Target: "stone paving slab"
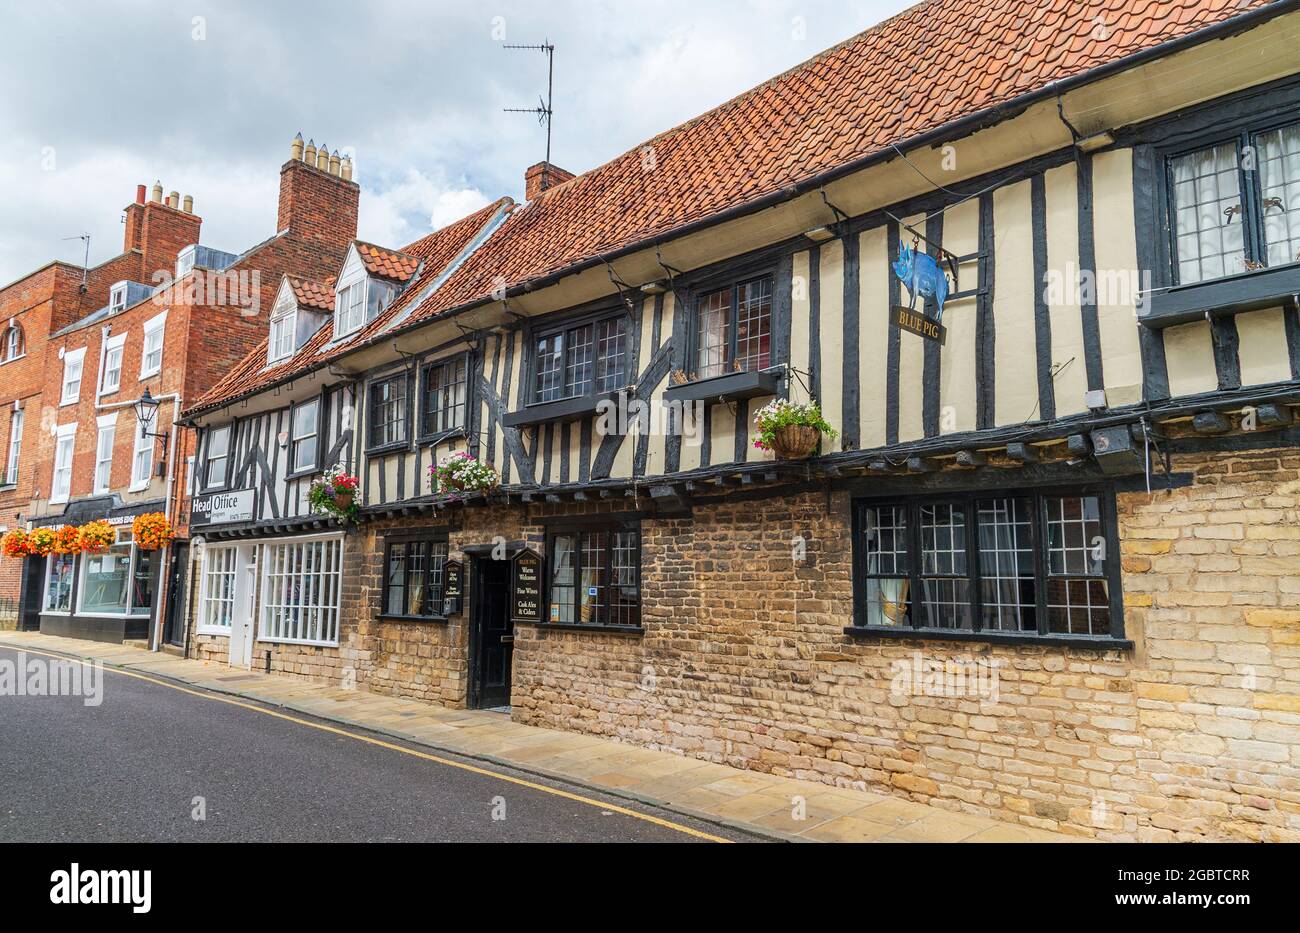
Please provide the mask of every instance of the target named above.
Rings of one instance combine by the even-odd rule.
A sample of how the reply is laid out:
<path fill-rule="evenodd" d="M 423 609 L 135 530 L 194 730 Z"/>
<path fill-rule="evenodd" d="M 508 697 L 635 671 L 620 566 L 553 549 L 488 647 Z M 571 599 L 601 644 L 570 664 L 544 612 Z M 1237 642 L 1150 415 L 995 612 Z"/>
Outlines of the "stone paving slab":
<path fill-rule="evenodd" d="M 589 787 L 762 836 L 795 841 L 856 842 L 1073 842 L 1075 837 L 1012 824 L 978 814 L 953 811 L 882 794 L 765 774 L 590 736 L 514 723 L 503 712 L 460 710 L 253 671 L 125 646 L 23 632 L 2 632 L 0 645 L 74 656 L 300 712 L 442 750 Z"/>

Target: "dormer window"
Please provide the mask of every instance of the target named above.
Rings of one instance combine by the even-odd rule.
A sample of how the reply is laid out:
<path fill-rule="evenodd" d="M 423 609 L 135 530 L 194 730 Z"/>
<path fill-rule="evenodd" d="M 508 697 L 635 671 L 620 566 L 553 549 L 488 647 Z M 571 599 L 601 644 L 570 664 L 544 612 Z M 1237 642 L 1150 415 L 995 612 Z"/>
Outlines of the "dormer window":
<path fill-rule="evenodd" d="M 128 281 L 123 281 L 113 285 L 110 290 L 109 313 L 116 313 L 122 311 L 126 306 L 128 294 Z"/>
<path fill-rule="evenodd" d="M 270 331 L 268 345 L 268 363 L 274 363 L 285 359 L 292 355 L 296 349 L 295 340 L 297 317 L 297 305 L 291 294 L 286 290 L 280 297 L 273 309 L 270 324 Z"/>
<path fill-rule="evenodd" d="M 366 279 L 360 280 L 340 289 L 337 294 L 335 317 L 335 338 L 341 337 L 358 329 L 365 323 L 364 318 Z"/>
<path fill-rule="evenodd" d="M 195 268 L 197 249 L 197 245 L 191 245 L 181 250 L 178 255 L 176 263 L 176 279 L 182 278 L 191 272 Z"/>

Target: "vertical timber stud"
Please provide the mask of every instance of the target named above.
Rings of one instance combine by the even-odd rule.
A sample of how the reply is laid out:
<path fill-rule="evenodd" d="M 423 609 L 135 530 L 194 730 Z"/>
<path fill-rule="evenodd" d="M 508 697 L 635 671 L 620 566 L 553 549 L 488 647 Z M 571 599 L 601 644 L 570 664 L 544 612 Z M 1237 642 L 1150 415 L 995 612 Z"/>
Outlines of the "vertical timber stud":
<path fill-rule="evenodd" d="M 820 317 L 820 245 L 813 245 L 809 251 L 809 280 L 807 284 L 810 314 L 809 331 L 809 387 L 812 395 L 820 404 L 820 374 L 821 362 L 820 342 L 821 338 Z"/>
<path fill-rule="evenodd" d="M 860 401 L 859 342 L 860 234 L 855 232 L 843 237 L 843 302 L 842 357 L 843 363 L 842 386 L 842 416 L 841 434 L 843 451 L 858 449 L 860 436 Z"/>
<path fill-rule="evenodd" d="M 1048 269 L 1046 192 L 1044 175 L 1040 171 L 1031 178 L 1031 219 L 1034 285 L 1034 310 L 1039 416 L 1042 421 L 1052 421 L 1056 418 L 1052 364 L 1052 347 L 1050 309 L 1047 302 L 1046 287 Z"/>
<path fill-rule="evenodd" d="M 509 404 L 510 391 L 516 339 L 516 331 L 511 330 L 507 336 L 508 340 L 503 362 L 503 371 L 500 398 L 504 406 Z M 505 442 L 505 433 L 516 429 L 502 425 L 504 449 L 502 459 L 502 484 L 510 485 L 513 455 L 510 444 Z"/>
<path fill-rule="evenodd" d="M 899 436 L 899 415 L 900 329 L 893 326 L 887 326 L 887 345 L 886 440 L 887 445 L 897 444 Z M 891 262 L 898 257 L 900 238 L 899 229 L 896 223 L 889 221 L 887 229 L 887 261 Z M 899 280 L 891 272 L 887 277 L 887 307 L 892 309 L 901 303 Z"/>
<path fill-rule="evenodd" d="M 672 316 L 671 343 L 671 358 L 670 371 L 684 371 L 686 366 L 685 353 L 686 336 L 691 308 L 682 302 L 680 295 L 674 290 L 674 312 Z M 670 414 L 672 421 L 665 445 L 665 456 L 664 473 L 673 473 L 679 470 L 681 453 L 683 424 L 675 411 Z M 589 437 L 584 440 L 589 443 Z M 696 425 L 697 430 L 701 427 Z"/>
<path fill-rule="evenodd" d="M 979 250 L 982 255 L 978 263 L 978 288 L 976 310 L 976 427 L 981 430 L 993 427 L 995 422 L 995 323 L 992 311 L 995 284 L 994 277 L 994 214 L 992 192 L 986 192 L 979 197 Z M 891 255 L 896 246 L 896 241 L 891 244 Z"/>
<path fill-rule="evenodd" d="M 1219 390 L 1228 390 L 1241 388 L 1241 377 L 1239 353 L 1239 335 L 1234 315 L 1228 314 L 1213 317 L 1211 323 L 1213 350 Z"/>
<path fill-rule="evenodd" d="M 1140 279 L 1144 284 L 1153 282 L 1156 265 L 1155 237 L 1162 235 L 1157 228 L 1154 182 L 1156 169 L 1152 149 L 1148 144 L 1134 147 L 1133 158 L 1134 215 L 1137 234 L 1137 262 Z M 1163 333 L 1143 325 L 1140 314 L 1141 309 L 1151 296 L 1143 294 L 1139 299 L 1138 329 L 1143 369 L 1143 397 L 1147 402 L 1167 400 L 1170 395 L 1168 371 Z"/>
<path fill-rule="evenodd" d="M 1078 152 L 1077 157 L 1078 244 L 1081 275 L 1092 275 L 1093 287 L 1081 289 L 1082 330 L 1087 381 L 1089 391 L 1104 389 L 1104 377 L 1102 365 L 1098 303 L 1096 284 L 1099 278 L 1096 267 L 1093 208 L 1094 208 L 1092 158 L 1090 153 Z"/>
<path fill-rule="evenodd" d="M 772 342 L 771 365 L 775 366 L 783 364 L 787 367 L 787 376 L 778 391 L 778 397 L 789 399 L 791 381 L 795 378 L 788 370 L 792 364 L 791 355 L 792 308 L 793 296 L 793 252 L 786 252 L 778 260 L 775 272 L 774 285 L 774 299 L 772 319 Z"/>
<path fill-rule="evenodd" d="M 942 345 L 938 341 L 924 340 L 922 413 L 924 437 L 934 437 L 940 433 L 940 382 Z M 924 234 L 929 242 L 926 248 L 943 267 L 943 254 L 935 255 L 943 237 L 944 215 L 938 211 L 927 215 Z M 938 303 L 932 297 L 925 300 L 925 313 L 934 319 L 938 314 Z"/>

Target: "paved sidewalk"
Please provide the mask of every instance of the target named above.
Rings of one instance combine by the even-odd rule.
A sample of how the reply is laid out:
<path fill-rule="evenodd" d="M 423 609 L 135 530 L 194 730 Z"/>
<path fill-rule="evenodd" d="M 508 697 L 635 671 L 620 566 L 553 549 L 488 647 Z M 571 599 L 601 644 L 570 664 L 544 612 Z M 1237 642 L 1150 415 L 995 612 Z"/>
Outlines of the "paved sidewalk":
<path fill-rule="evenodd" d="M 587 787 L 753 833 L 789 840 L 851 842 L 1077 842 L 1071 837 L 883 795 L 732 768 L 666 752 L 645 749 L 612 740 L 514 723 L 503 713 L 448 709 L 420 702 L 324 685 L 286 676 L 239 670 L 222 664 L 190 660 L 122 645 L 7 631 L 0 633 L 0 645 L 71 655 L 293 710 L 442 750 Z M 805 800 L 805 818 L 797 821 L 791 816 L 795 797 Z"/>

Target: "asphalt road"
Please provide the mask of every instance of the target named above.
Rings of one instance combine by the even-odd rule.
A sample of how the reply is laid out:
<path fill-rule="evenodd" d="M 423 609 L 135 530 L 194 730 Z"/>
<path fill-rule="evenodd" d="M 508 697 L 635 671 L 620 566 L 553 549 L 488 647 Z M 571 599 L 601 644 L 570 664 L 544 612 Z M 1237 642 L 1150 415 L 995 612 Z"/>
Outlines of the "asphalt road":
<path fill-rule="evenodd" d="M 749 837 L 667 812 L 439 752 L 432 753 L 491 773 L 477 773 L 119 674 L 105 668 L 102 705 L 86 706 L 80 696 L 0 696 L 0 842 L 273 841 L 700 842 L 687 828 L 738 841 Z M 0 661 L 17 659 L 18 651 L 0 646 Z M 547 787 L 588 798 L 584 803 L 548 791 Z M 673 825 L 613 811 L 614 805 Z M 511 783 L 506 777 L 521 779 L 538 787 Z"/>

